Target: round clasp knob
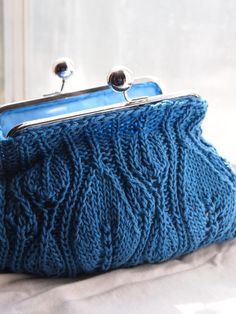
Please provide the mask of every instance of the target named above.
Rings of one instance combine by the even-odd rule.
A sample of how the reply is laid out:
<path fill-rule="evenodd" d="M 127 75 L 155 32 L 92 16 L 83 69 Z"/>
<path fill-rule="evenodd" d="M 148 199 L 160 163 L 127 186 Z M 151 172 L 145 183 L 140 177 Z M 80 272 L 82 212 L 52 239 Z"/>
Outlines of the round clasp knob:
<path fill-rule="evenodd" d="M 53 65 L 53 73 L 62 79 L 62 83 L 60 92 L 62 92 L 64 87 L 65 83 L 66 80 L 71 77 L 71 76 L 74 72 L 74 65 L 72 60 L 68 58 L 64 57 L 56 60 Z"/>
<path fill-rule="evenodd" d="M 110 71 L 107 77 L 107 82 L 108 84 L 114 91 L 119 92 L 123 92 L 125 99 L 129 102 L 130 100 L 127 94 L 127 92 L 132 85 L 133 81 L 133 74 L 127 67 L 121 66 L 116 66 Z"/>

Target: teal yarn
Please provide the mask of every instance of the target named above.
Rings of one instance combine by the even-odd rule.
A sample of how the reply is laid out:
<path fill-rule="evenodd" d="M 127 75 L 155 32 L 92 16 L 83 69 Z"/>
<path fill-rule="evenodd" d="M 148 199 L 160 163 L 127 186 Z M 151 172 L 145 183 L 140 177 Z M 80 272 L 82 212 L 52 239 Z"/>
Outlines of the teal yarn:
<path fill-rule="evenodd" d="M 201 135 L 201 123 L 208 107 L 205 101 L 196 97 L 184 97 L 149 105 L 82 118 L 40 128 L 32 128 L 13 138 L 0 142 L 0 269 L 4 271 L 34 273 L 41 276 L 70 277 L 85 273 L 102 272 L 120 267 L 129 267 L 145 263 L 155 263 L 178 257 L 215 242 L 221 242 L 236 236 L 236 175 L 229 165 Z"/>

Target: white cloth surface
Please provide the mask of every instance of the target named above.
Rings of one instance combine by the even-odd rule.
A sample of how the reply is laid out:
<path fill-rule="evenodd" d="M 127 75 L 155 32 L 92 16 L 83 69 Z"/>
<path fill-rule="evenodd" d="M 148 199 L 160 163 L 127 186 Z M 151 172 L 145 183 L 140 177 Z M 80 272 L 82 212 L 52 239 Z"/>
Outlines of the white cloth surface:
<path fill-rule="evenodd" d="M 220 244 L 214 244 L 178 259 L 155 265 L 145 265 L 128 269 L 120 269 L 99 275 L 74 279 L 44 279 L 22 274 L 0 274 L 0 314 L 22 313 L 26 314 L 43 313 L 56 313 L 60 314 L 75 313 L 84 314 L 97 313 L 101 314 L 112 313 L 153 314 L 236 314 L 236 239 Z"/>

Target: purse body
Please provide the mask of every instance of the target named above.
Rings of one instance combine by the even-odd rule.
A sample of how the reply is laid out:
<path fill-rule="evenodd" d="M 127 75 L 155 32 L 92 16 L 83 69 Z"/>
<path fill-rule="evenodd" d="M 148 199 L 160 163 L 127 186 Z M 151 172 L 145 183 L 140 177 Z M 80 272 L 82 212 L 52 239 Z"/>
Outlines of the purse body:
<path fill-rule="evenodd" d="M 196 97 L 183 97 L 161 102 L 59 123 L 54 125 L 22 131 L 18 136 L 0 142 L 0 269 L 7 271 L 32 273 L 42 276 L 70 277 L 85 273 L 101 272 L 121 267 L 129 267 L 145 263 L 155 263 L 178 257 L 215 242 L 221 242 L 236 236 L 236 175 L 230 166 L 202 136 L 201 122 L 206 113 L 207 105 L 205 101 Z"/>

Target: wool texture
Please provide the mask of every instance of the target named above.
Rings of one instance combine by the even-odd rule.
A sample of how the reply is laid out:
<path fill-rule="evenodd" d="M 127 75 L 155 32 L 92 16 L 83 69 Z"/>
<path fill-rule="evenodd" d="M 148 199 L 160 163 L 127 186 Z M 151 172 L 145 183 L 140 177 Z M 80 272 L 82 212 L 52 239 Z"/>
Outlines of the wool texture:
<path fill-rule="evenodd" d="M 5 271 L 33 273 L 41 276 L 70 277 L 85 273 L 103 272 L 120 267 L 129 267 L 145 263 L 155 263 L 178 257 L 215 242 L 221 242 L 236 236 L 236 175 L 230 166 L 202 136 L 201 124 L 207 109 L 207 103 L 202 99 L 192 96 L 163 101 L 159 103 L 106 113 L 23 131 L 17 136 L 0 142 L 0 270 Z"/>

